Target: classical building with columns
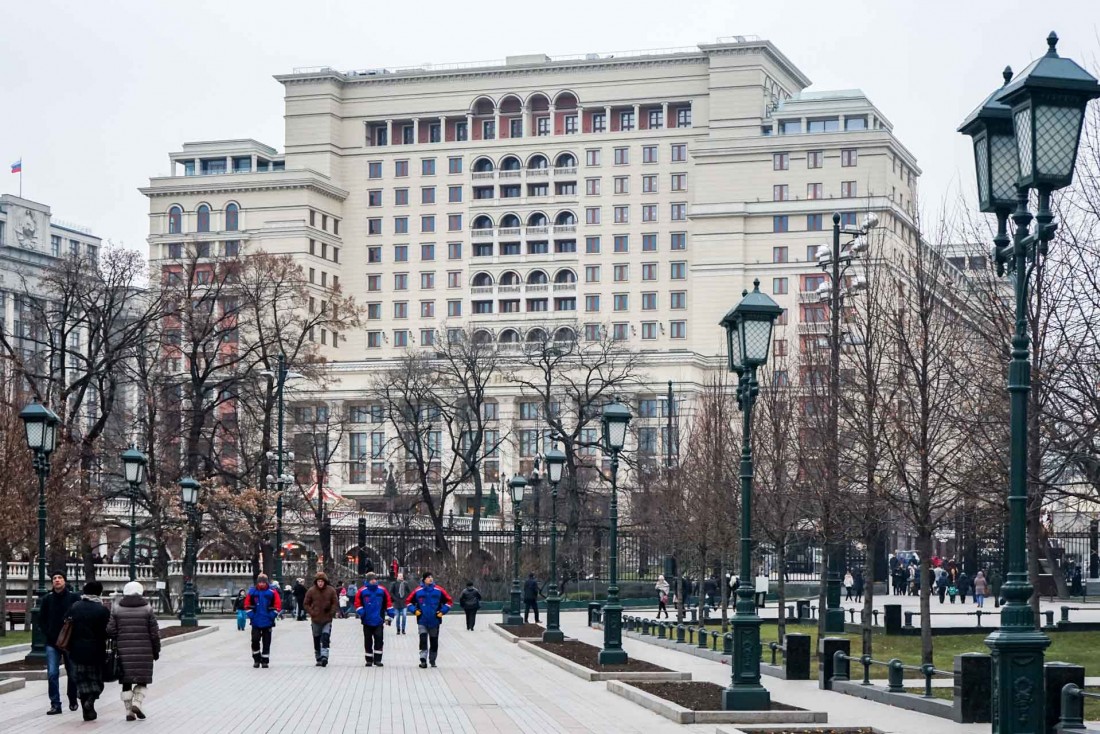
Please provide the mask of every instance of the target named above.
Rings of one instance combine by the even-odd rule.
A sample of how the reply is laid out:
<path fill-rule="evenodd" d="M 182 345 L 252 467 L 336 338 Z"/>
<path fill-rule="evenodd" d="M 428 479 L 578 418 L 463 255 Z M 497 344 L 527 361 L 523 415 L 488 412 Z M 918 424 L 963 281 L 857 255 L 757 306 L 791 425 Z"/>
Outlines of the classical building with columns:
<path fill-rule="evenodd" d="M 496 62 L 340 71 L 323 66 L 276 76 L 285 88 L 285 152 L 246 139 L 190 143 L 170 156 L 173 171 L 141 189 L 150 199 L 150 256 L 156 266 L 198 249 L 211 254 L 245 252 L 253 248 L 294 255 L 308 274 L 319 303 L 337 286 L 367 307 L 364 327 L 350 334 L 315 333 L 337 381 L 329 395 L 358 408 L 369 377 L 409 349 L 429 348 L 450 329 L 464 328 L 507 351 L 546 337 L 586 340 L 605 333 L 643 356 L 647 377 L 630 398 L 642 429 L 660 426 L 667 380 L 685 406 L 707 377 L 724 366 L 724 335 L 717 322 L 755 279 L 786 309 L 774 346 L 775 354 L 820 339 L 827 327 L 827 310 L 814 295 L 824 278 L 816 264 L 816 247 L 829 241 L 833 212 L 848 226 L 873 211 L 888 239 L 902 247 L 915 243 L 916 159 L 895 136 L 888 118 L 859 90 L 807 91 L 810 79 L 767 40 L 738 36 L 684 49 L 558 57 L 530 53 Z M 383 491 L 377 473 L 342 464 L 331 483 L 366 506 Z M 492 388 L 505 431 L 530 430 L 523 397 L 512 384 Z M 509 473 L 544 446 L 517 438 L 502 449 L 494 467 Z M 369 425 L 370 411 L 356 411 L 365 424 L 348 437 L 348 456 L 369 453 L 384 425 Z M 461 496 L 454 506 L 459 515 L 470 508 Z"/>

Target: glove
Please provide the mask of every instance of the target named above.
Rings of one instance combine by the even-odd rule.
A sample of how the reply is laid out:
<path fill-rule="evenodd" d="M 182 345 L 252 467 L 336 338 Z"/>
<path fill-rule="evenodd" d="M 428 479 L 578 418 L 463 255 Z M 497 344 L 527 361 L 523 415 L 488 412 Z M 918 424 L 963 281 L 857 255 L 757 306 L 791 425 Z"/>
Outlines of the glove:
<path fill-rule="evenodd" d="M 388 626 L 391 625 L 392 620 L 389 618 L 387 618 L 384 623 Z"/>
<path fill-rule="evenodd" d="M 441 611 L 437 611 L 435 616 L 439 619 L 442 619 L 443 617 L 443 612 Z"/>
<path fill-rule="evenodd" d="M 420 609 L 419 608 L 415 610 L 414 615 L 414 616 L 418 618 L 420 617 L 422 613 Z"/>

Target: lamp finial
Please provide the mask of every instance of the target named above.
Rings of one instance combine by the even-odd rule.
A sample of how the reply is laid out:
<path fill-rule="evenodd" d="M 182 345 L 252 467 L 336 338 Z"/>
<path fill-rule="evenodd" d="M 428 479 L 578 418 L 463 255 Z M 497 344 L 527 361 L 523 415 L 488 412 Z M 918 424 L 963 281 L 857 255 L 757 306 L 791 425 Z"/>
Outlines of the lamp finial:
<path fill-rule="evenodd" d="M 1058 56 L 1056 48 L 1059 39 L 1057 35 L 1054 31 L 1051 31 L 1047 38 L 1048 48 L 1047 56 L 1054 57 Z"/>
<path fill-rule="evenodd" d="M 1004 86 L 1007 86 L 1010 82 L 1013 76 L 1013 71 L 1011 66 L 1007 65 L 1002 72 L 1002 76 L 1004 81 Z"/>

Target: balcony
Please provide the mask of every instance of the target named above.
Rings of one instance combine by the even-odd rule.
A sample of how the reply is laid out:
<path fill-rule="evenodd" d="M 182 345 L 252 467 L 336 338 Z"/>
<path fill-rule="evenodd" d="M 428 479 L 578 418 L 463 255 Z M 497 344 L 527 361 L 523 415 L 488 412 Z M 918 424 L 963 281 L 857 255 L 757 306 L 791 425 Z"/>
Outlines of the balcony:
<path fill-rule="evenodd" d="M 577 230 L 577 224 L 566 224 L 564 225 L 554 225 L 554 235 L 563 234 L 575 234 Z"/>
<path fill-rule="evenodd" d="M 829 330 L 830 326 L 829 322 L 824 321 L 822 322 L 803 322 L 798 324 L 798 332 L 801 334 L 827 334 Z"/>
<path fill-rule="evenodd" d="M 822 299 L 816 291 L 799 291 L 799 303 L 818 303 L 822 301 Z"/>
<path fill-rule="evenodd" d="M 557 283 L 553 284 L 553 290 L 556 292 L 575 292 L 577 289 L 577 282 L 569 282 L 567 283 Z"/>
<path fill-rule="evenodd" d="M 518 236 L 521 234 L 522 228 L 516 227 L 510 227 L 506 228 L 498 228 L 498 236 L 503 238 L 506 237 Z"/>
<path fill-rule="evenodd" d="M 575 167 L 562 167 L 554 169 L 554 174 L 556 178 L 575 178 L 577 174 L 577 168 Z"/>
<path fill-rule="evenodd" d="M 471 288 L 471 294 L 475 295 L 492 294 L 494 290 L 494 286 L 476 286 Z"/>
<path fill-rule="evenodd" d="M 471 230 L 471 237 L 476 240 L 479 239 L 492 239 L 494 235 L 494 228 L 481 228 Z"/>
<path fill-rule="evenodd" d="M 490 180 L 495 179 L 496 171 L 486 171 L 484 172 L 475 172 L 471 173 L 471 179 L 475 181 L 480 180 Z"/>
<path fill-rule="evenodd" d="M 548 226 L 544 225 L 542 226 L 526 227 L 524 233 L 527 237 L 538 236 L 545 236 L 548 232 Z"/>
<path fill-rule="evenodd" d="M 498 178 L 503 180 L 504 179 L 519 179 L 522 175 L 523 172 L 521 168 L 516 170 L 503 170 L 499 171 Z"/>

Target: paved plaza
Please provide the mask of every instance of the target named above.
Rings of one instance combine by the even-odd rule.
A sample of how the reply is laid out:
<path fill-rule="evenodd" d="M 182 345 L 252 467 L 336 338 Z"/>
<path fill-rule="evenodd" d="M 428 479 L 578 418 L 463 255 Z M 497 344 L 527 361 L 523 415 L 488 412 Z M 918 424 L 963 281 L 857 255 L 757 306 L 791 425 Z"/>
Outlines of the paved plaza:
<path fill-rule="evenodd" d="M 147 701 L 147 722 L 125 723 L 117 684 L 108 684 L 96 723 L 84 723 L 77 712 L 47 718 L 46 682 L 30 682 L 25 689 L 0 696 L 0 732 L 123 732 L 141 728 L 157 732 L 218 733 L 243 730 L 251 732 L 401 732 L 431 734 L 465 733 L 642 732 L 737 732 L 734 726 L 678 725 L 607 691 L 604 683 L 586 682 L 523 651 L 488 629 L 500 616 L 486 612 L 475 632 L 466 632 L 456 614 L 444 623 L 438 670 L 418 668 L 416 635 L 398 636 L 387 629 L 384 669 L 368 669 L 363 666 L 361 627 L 355 619 L 335 621 L 332 661 L 327 669 L 314 668 L 309 624 L 284 620 L 276 629 L 271 669 L 252 669 L 246 632 L 238 632 L 232 620 L 218 620 L 214 634 L 164 648 Z M 831 725 L 872 725 L 892 734 L 988 732 L 988 725 L 959 726 L 947 721 L 818 690 L 815 683 L 764 678 L 775 700 L 829 713 Z M 632 656 L 694 674 L 694 678 L 726 685 L 730 673 L 726 665 L 628 638 L 623 645 Z M 563 613 L 563 626 L 570 635 L 598 645 L 603 633 L 585 627 L 583 613 Z"/>

